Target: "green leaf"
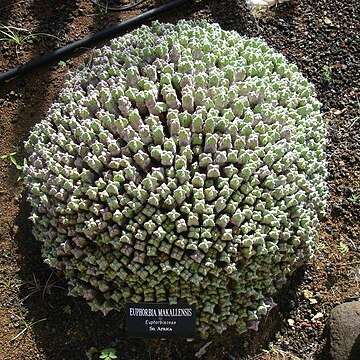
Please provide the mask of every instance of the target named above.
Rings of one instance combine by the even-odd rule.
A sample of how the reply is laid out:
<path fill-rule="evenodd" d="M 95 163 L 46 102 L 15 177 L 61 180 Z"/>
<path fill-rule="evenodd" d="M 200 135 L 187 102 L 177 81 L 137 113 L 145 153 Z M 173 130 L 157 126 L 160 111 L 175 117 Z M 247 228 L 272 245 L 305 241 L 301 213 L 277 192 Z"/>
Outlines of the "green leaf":
<path fill-rule="evenodd" d="M 101 351 L 101 354 L 99 358 L 102 359 L 106 360 L 117 359 L 116 353 L 116 349 L 112 348 L 106 348 Z"/>
<path fill-rule="evenodd" d="M 16 169 L 18 170 L 22 170 L 22 166 L 20 164 L 19 165 L 17 161 L 12 154 L 12 152 L 9 157 L 10 160 L 13 165 L 15 165 Z"/>

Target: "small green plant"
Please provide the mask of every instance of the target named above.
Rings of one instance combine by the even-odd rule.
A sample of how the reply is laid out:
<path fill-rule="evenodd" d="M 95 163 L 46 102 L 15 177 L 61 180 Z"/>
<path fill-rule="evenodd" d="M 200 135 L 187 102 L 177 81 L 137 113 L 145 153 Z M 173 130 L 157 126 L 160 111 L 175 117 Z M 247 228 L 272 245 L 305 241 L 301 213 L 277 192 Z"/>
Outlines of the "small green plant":
<path fill-rule="evenodd" d="M 17 46 L 21 45 L 22 42 L 24 37 L 20 34 L 27 31 L 26 29 L 14 27 L 12 26 L 1 26 L 0 29 L 0 36 L 3 36 L 0 38 L 0 42 L 5 42 L 9 44 L 9 45 L 13 45 L 13 44 Z"/>
<path fill-rule="evenodd" d="M 325 249 L 326 249 L 326 245 L 325 244 L 318 241 L 315 245 L 316 249 L 317 250 L 321 252 L 322 251 Z"/>
<path fill-rule="evenodd" d="M 116 354 L 116 349 L 112 348 L 107 348 L 102 350 L 101 349 L 100 359 L 107 360 L 118 359 L 117 355 Z"/>
<path fill-rule="evenodd" d="M 322 76 L 324 81 L 327 82 L 331 82 L 332 78 L 332 74 L 334 67 L 335 66 L 331 66 L 325 65 L 322 68 Z"/>
<path fill-rule="evenodd" d="M 10 274 L 6 279 L 0 282 L 0 285 L 6 289 L 10 289 L 10 288 L 12 284 Z"/>
<path fill-rule="evenodd" d="M 71 315 L 72 313 L 71 307 L 68 305 L 64 306 L 62 309 L 64 314 L 67 315 Z"/>
<path fill-rule="evenodd" d="M 61 61 L 58 62 L 58 66 L 61 67 L 66 67 L 67 65 L 66 61 L 61 60 Z"/>
<path fill-rule="evenodd" d="M 0 25 L 0 43 L 4 42 L 5 43 L 10 46 L 15 46 L 16 51 L 19 47 L 28 41 L 34 38 L 39 37 L 50 37 L 55 39 L 60 40 L 57 36 L 51 34 L 45 33 L 33 33 L 27 29 L 20 27 Z"/>
<path fill-rule="evenodd" d="M 16 167 L 16 169 L 20 171 L 22 170 L 24 165 L 26 165 L 26 159 L 23 159 L 23 164 L 19 163 L 19 162 L 16 158 L 17 153 L 18 152 L 14 151 L 3 155 L 0 157 L 1 159 L 8 162 L 12 164 Z"/>
<path fill-rule="evenodd" d="M 339 250 L 341 254 L 345 254 L 348 253 L 349 249 L 348 245 L 346 244 L 342 241 L 341 240 L 338 246 L 338 250 Z"/>
<path fill-rule="evenodd" d="M 349 201 L 353 203 L 354 204 L 358 203 L 360 200 L 360 192 L 356 191 L 354 192 L 353 192 L 349 198 Z"/>
<path fill-rule="evenodd" d="M 360 205 L 360 180 L 358 180 L 353 188 L 350 188 L 350 195 L 348 199 L 349 201 L 355 205 L 358 204 Z M 360 119 L 360 103 L 359 105 L 359 117 L 358 115 L 357 119 Z"/>
<path fill-rule="evenodd" d="M 28 281 L 27 284 L 27 289 L 29 292 L 25 297 L 21 299 L 21 302 L 23 302 L 33 295 L 41 292 L 43 301 L 45 299 L 45 295 L 50 293 L 52 288 L 53 290 L 54 288 L 61 289 L 65 289 L 62 287 L 55 284 L 57 284 L 59 280 L 53 279 L 52 277 L 54 273 L 52 272 L 48 278 L 47 278 L 46 282 L 43 286 L 39 280 L 33 273 L 32 280 Z"/>
<path fill-rule="evenodd" d="M 21 150 L 20 146 L 16 145 L 13 146 L 13 151 L 8 153 L 1 156 L 0 157 L 2 160 L 11 164 L 19 171 L 21 171 L 21 175 L 17 178 L 17 182 L 23 179 L 23 171 L 26 166 L 27 166 L 27 161 L 25 157 L 21 160 L 17 159 L 20 157 L 18 155 Z"/>
<path fill-rule="evenodd" d="M 260 7 L 256 8 L 253 8 L 252 10 L 252 14 L 255 19 L 259 19 L 264 16 L 265 16 L 266 12 L 267 14 L 267 9 L 264 7 Z"/>
<path fill-rule="evenodd" d="M 100 15 L 101 18 L 104 18 L 108 13 L 108 1 L 104 2 L 104 4 L 96 0 L 91 0 L 95 6 L 97 14 Z"/>
<path fill-rule="evenodd" d="M 22 326 L 22 330 L 18 332 L 19 333 L 12 338 L 11 337 L 11 341 L 13 341 L 15 340 L 32 328 L 35 325 L 46 320 L 46 318 L 40 319 L 36 321 L 33 320 L 29 321 L 26 320 L 24 315 L 20 310 L 20 316 L 16 314 L 16 316 L 19 320 L 19 321 Z"/>

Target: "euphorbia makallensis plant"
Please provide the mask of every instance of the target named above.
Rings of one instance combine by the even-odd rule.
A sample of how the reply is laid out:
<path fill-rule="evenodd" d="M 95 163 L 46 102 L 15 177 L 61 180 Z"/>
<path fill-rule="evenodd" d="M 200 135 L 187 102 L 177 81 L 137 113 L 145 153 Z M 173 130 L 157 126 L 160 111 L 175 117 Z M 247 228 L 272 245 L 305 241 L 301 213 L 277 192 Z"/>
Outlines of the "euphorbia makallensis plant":
<path fill-rule="evenodd" d="M 259 39 L 242 37 L 235 32 L 224 31 L 216 24 L 181 21 L 176 25 L 154 22 L 150 27 L 144 26 L 95 51 L 92 61 L 68 76 L 63 89 L 43 120 L 35 126 L 26 143 L 29 159 L 26 178 L 32 210 L 33 234 L 42 244 L 42 255 L 47 264 L 63 272 L 68 281 L 70 295 L 85 297 L 94 311 L 122 310 L 126 302 L 155 302 L 196 304 L 198 332 L 205 337 L 234 326 L 239 333 L 257 327 L 260 318 L 271 308 L 271 296 L 304 261 L 310 258 L 320 215 L 324 213 L 326 202 L 326 169 L 325 156 L 326 128 L 313 87 L 299 72 L 297 68 Z"/>

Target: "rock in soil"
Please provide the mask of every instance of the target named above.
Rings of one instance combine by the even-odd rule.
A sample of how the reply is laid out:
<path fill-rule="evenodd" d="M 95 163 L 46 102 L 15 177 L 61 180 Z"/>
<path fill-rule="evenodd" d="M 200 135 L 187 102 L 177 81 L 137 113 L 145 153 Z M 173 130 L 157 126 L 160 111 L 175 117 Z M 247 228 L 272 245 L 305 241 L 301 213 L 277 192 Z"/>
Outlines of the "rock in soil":
<path fill-rule="evenodd" d="M 337 306 L 332 310 L 330 320 L 330 358 L 333 360 L 360 360 L 360 301 L 352 301 L 354 302 L 345 303 Z"/>

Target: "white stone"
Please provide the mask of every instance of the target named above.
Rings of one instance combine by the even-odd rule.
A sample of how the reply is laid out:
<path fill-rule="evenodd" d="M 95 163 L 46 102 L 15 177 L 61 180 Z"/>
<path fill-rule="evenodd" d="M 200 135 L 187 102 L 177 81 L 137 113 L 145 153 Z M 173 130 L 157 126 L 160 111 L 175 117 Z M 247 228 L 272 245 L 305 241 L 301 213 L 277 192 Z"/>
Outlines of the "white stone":
<path fill-rule="evenodd" d="M 247 2 L 248 7 L 251 9 L 258 9 L 264 7 L 269 7 L 276 4 L 279 4 L 289 0 L 246 0 Z"/>
<path fill-rule="evenodd" d="M 319 312 L 313 316 L 311 320 L 313 322 L 322 320 L 324 318 L 324 314 L 320 312 Z"/>
<path fill-rule="evenodd" d="M 287 321 L 290 327 L 294 327 L 295 323 L 296 322 L 292 319 L 290 317 Z"/>

